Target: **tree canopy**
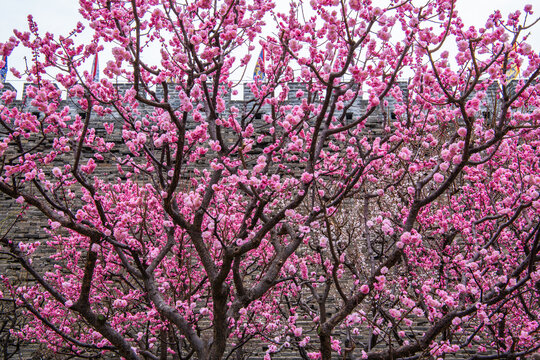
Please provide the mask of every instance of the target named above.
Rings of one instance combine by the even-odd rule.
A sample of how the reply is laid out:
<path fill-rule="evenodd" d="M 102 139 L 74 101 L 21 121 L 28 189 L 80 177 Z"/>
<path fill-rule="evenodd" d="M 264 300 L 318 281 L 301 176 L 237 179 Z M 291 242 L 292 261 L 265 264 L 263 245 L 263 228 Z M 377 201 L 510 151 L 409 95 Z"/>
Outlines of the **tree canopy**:
<path fill-rule="evenodd" d="M 66 36 L 42 34 L 31 17 L 29 31 L 15 31 L 15 36 L 0 45 L 0 55 L 8 56 L 17 45 L 31 49 L 33 57 L 24 70 L 12 68 L 12 74 L 28 82 L 22 102 L 7 87 L 2 90 L 0 110 L 0 190 L 18 216 L 0 238 L 2 261 L 16 260 L 28 281 L 17 281 L 18 273 L 2 273 L 2 297 L 14 301 L 26 314 L 29 322 L 13 333 L 29 341 L 43 341 L 54 353 L 87 356 L 112 352 L 126 359 L 217 359 L 289 356 L 306 359 L 420 359 L 454 354 L 473 359 L 515 358 L 535 352 L 540 346 L 540 270 L 538 266 L 540 242 L 540 83 L 540 57 L 526 41 L 535 20 L 531 5 L 504 18 L 496 10 L 480 29 L 462 23 L 451 0 L 387 1 L 378 7 L 369 0 L 292 2 L 285 7 L 268 0 L 129 0 L 80 0 L 82 22 Z M 20 221 L 39 215 L 46 220 L 40 227 L 44 240 L 17 237 Z M 98 56 L 107 60 L 100 77 L 88 68 Z M 78 40 L 84 31 L 93 34 L 89 43 Z M 260 50 L 259 71 L 250 76 Z"/>

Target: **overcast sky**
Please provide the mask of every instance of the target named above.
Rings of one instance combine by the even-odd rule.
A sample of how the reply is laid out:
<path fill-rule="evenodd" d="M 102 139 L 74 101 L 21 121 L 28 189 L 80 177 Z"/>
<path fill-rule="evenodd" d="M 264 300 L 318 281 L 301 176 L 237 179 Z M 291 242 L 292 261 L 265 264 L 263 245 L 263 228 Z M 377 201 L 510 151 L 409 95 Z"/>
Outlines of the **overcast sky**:
<path fill-rule="evenodd" d="M 71 30 L 80 19 L 77 0 L 0 0 L 0 9 L 2 9 L 2 18 L 0 28 L 0 41 L 5 42 L 13 33 L 13 28 L 27 30 L 27 14 L 32 14 L 37 22 L 41 32 L 49 31 L 55 34 L 65 34 Z M 540 16 L 540 4 L 536 7 L 534 3 L 538 0 L 457 0 L 457 7 L 460 15 L 466 25 L 482 26 L 490 13 L 497 9 L 501 10 L 504 16 L 513 10 L 522 10 L 526 4 L 533 4 L 534 16 Z M 18 47 L 9 58 L 9 67 L 23 68 L 24 56 L 29 54 Z M 540 51 L 540 22 L 533 30 L 528 40 L 535 51 Z M 8 73 L 7 81 L 19 86 L 12 75 Z"/>

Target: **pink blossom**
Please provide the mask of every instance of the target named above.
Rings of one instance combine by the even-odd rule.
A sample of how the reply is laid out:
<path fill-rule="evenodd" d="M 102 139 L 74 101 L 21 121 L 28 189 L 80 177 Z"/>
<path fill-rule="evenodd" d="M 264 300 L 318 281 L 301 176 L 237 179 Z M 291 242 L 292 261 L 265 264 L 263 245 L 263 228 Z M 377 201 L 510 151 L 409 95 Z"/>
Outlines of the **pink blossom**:
<path fill-rule="evenodd" d="M 444 181 L 444 177 L 443 175 L 439 173 L 435 173 L 433 177 L 434 181 L 438 183 L 442 183 Z"/>
<path fill-rule="evenodd" d="M 310 340 L 310 336 L 307 336 L 303 338 L 298 344 L 300 347 L 306 347 Z"/>
<path fill-rule="evenodd" d="M 380 39 L 384 41 L 388 41 L 389 40 L 391 36 L 390 33 L 386 32 L 387 31 L 380 30 L 377 34 L 377 35 Z"/>
<path fill-rule="evenodd" d="M 391 316 L 395 318 L 400 318 L 401 316 L 401 311 L 391 308 L 393 309 L 389 309 L 388 311 L 390 315 Z"/>
<path fill-rule="evenodd" d="M 305 183 L 307 183 L 311 182 L 313 178 L 313 174 L 311 173 L 304 172 L 301 177 L 301 181 Z"/>
<path fill-rule="evenodd" d="M 305 234 L 310 232 L 310 228 L 307 226 L 300 226 L 299 229 L 300 232 Z"/>
<path fill-rule="evenodd" d="M 407 161 L 410 160 L 412 153 L 407 147 L 403 147 L 400 152 L 398 156 L 403 160 Z"/>

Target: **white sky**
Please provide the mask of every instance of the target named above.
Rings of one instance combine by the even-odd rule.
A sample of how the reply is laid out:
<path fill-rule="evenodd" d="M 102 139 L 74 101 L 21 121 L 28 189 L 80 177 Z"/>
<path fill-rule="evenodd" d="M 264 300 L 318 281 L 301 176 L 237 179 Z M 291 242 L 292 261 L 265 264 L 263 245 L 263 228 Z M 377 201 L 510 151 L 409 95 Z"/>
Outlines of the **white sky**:
<path fill-rule="evenodd" d="M 56 35 L 68 33 L 81 18 L 78 12 L 78 0 L 0 0 L 0 9 L 2 9 L 2 16 L 0 24 L 0 41 L 5 42 L 13 33 L 14 28 L 24 31 L 28 30 L 27 21 L 28 14 L 32 14 L 39 27 L 41 33 L 50 32 Z M 466 26 L 474 25 L 478 27 L 482 26 L 490 13 L 497 9 L 502 11 L 504 18 L 511 11 L 522 10 L 526 4 L 532 4 L 535 18 L 540 16 L 540 3 L 536 0 L 457 0 L 458 11 Z M 19 69 L 24 68 L 24 56 L 31 57 L 22 47 L 17 47 L 8 59 L 9 67 L 13 66 Z M 528 41 L 535 51 L 540 51 L 540 22 L 532 30 Z M 8 71 L 7 80 L 17 88 L 22 88 L 23 80 L 17 80 Z M 104 61 L 100 56 L 101 70 L 103 67 Z M 252 66 L 254 66 L 255 53 L 252 58 Z M 276 0 L 281 3 L 288 0 Z M 89 68 L 91 63 L 89 60 Z"/>

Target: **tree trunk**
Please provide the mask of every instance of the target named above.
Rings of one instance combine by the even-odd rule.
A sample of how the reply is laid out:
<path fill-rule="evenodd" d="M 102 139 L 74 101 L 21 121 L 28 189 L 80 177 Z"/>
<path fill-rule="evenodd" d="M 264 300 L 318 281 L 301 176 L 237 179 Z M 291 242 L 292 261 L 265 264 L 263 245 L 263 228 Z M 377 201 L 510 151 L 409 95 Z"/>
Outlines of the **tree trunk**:
<path fill-rule="evenodd" d="M 331 337 L 329 334 L 325 334 L 321 333 L 319 333 L 320 345 L 321 359 L 324 360 L 331 360 L 332 356 L 331 341 Z"/>
<path fill-rule="evenodd" d="M 227 332 L 228 328 L 227 319 L 227 302 L 228 296 L 227 289 L 221 284 L 213 287 L 213 304 L 214 318 L 213 341 L 210 345 L 209 358 L 211 360 L 221 360 L 226 349 L 227 339 Z"/>

